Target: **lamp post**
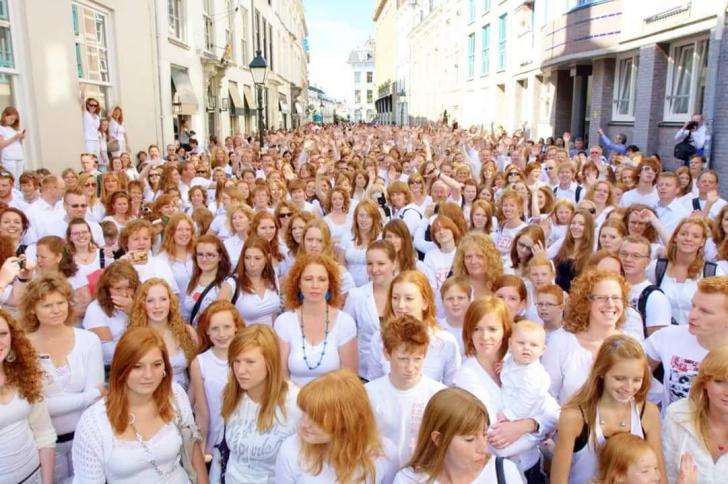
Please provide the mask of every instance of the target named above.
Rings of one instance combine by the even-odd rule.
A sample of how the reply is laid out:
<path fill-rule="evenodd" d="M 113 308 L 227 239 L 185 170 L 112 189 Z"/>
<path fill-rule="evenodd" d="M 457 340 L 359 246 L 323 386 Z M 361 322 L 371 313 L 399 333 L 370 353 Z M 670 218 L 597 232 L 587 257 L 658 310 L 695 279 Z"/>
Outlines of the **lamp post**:
<path fill-rule="evenodd" d="M 404 107 L 406 100 L 406 93 L 403 89 L 398 92 L 398 98 L 400 105 L 400 126 L 401 128 L 404 124 Z"/>
<path fill-rule="evenodd" d="M 267 72 L 267 65 L 266 61 L 262 56 L 261 50 L 257 50 L 255 58 L 251 62 L 249 66 L 257 92 L 258 104 L 257 110 L 258 112 L 258 125 L 260 149 L 262 150 L 264 144 L 263 123 L 263 87 Z"/>

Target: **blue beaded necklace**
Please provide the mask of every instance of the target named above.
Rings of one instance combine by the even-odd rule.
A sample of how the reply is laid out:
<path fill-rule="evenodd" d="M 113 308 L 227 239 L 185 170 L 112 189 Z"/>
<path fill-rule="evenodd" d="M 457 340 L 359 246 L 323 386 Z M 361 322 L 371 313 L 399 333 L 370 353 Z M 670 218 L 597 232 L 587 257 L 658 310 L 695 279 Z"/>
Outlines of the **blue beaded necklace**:
<path fill-rule="evenodd" d="M 321 365 L 326 351 L 328 339 L 329 329 L 329 308 L 328 303 L 326 306 L 325 333 L 323 342 L 323 346 L 318 362 L 314 367 L 310 365 L 306 354 L 306 350 L 305 346 L 306 342 L 304 330 L 303 317 L 303 312 L 301 306 L 300 317 L 300 328 L 302 335 L 302 344 L 303 358 L 306 365 L 309 370 L 313 370 L 318 369 Z"/>

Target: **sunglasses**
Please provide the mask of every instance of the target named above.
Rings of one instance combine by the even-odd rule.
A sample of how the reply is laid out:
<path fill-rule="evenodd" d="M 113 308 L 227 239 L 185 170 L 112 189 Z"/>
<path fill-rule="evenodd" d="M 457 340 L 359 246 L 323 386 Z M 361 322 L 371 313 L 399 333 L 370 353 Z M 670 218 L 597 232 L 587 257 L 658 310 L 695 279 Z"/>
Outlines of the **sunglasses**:
<path fill-rule="evenodd" d="M 88 206 L 88 204 L 69 204 L 70 207 L 74 209 L 83 208 L 87 208 Z"/>
<path fill-rule="evenodd" d="M 293 214 L 291 212 L 287 212 L 283 213 L 279 213 L 278 217 L 281 218 L 287 218 L 292 216 Z"/>
<path fill-rule="evenodd" d="M 91 107 L 97 108 L 98 106 L 99 108 L 99 104 L 95 104 L 95 103 L 93 104 L 89 104 L 86 106 Z"/>

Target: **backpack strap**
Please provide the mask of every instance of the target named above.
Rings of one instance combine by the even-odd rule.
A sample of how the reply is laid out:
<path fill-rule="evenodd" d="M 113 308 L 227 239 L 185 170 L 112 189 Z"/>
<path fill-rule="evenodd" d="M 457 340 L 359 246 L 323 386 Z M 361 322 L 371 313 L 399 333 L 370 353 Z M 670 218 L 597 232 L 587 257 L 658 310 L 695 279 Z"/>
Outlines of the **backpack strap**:
<path fill-rule="evenodd" d="M 581 195 L 583 188 L 581 185 L 577 185 L 577 187 L 575 193 L 575 200 L 577 204 L 580 201 Z"/>
<path fill-rule="evenodd" d="M 496 469 L 497 484 L 507 484 L 505 477 L 504 465 L 503 461 L 503 457 L 496 457 L 495 463 Z"/>
<path fill-rule="evenodd" d="M 714 262 L 705 262 L 703 272 L 703 277 L 712 277 L 716 275 L 717 268 L 717 264 Z"/>
<path fill-rule="evenodd" d="M 104 250 L 105 249 L 101 248 L 99 250 L 99 260 L 100 268 L 103 269 L 105 268 L 106 263 Z"/>
<path fill-rule="evenodd" d="M 700 204 L 699 197 L 696 197 L 692 199 L 692 207 L 694 211 L 700 211 L 701 209 Z"/>
<path fill-rule="evenodd" d="M 16 256 L 18 257 L 24 254 L 25 254 L 26 251 L 28 246 L 25 244 L 19 244 L 16 251 Z"/>
<path fill-rule="evenodd" d="M 231 302 L 234 306 L 239 296 L 239 289 L 237 277 L 233 275 L 231 276 L 235 283 L 235 286 L 233 290 L 233 296 L 231 300 Z"/>
<path fill-rule="evenodd" d="M 200 295 L 191 311 L 190 315 L 189 324 L 195 326 L 193 323 L 201 307 L 202 302 L 211 289 L 215 286 L 215 280 L 206 287 Z"/>
<path fill-rule="evenodd" d="M 665 275 L 667 268 L 668 263 L 668 259 L 664 258 L 658 258 L 656 264 L 655 268 L 655 272 L 656 286 L 660 287 Z"/>
<path fill-rule="evenodd" d="M 404 215 L 409 211 L 413 211 L 417 214 L 419 219 L 421 220 L 422 216 L 419 211 L 411 207 L 403 209 L 401 212 L 398 213 L 397 218 L 404 220 Z"/>
<path fill-rule="evenodd" d="M 558 186 L 559 185 L 555 186 L 552 190 L 555 195 L 557 192 Z"/>
<path fill-rule="evenodd" d="M 637 302 L 637 309 L 642 319 L 643 334 L 647 338 L 646 315 L 646 306 L 649 298 L 652 292 L 656 291 L 663 292 L 657 285 L 651 284 L 644 288 L 641 292 Z"/>

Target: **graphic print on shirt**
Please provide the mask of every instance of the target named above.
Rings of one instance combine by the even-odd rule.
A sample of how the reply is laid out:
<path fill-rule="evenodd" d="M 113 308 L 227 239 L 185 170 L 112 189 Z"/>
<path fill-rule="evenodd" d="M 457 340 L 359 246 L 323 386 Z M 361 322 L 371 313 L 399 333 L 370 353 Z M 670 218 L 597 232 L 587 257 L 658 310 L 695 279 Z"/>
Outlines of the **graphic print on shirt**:
<path fill-rule="evenodd" d="M 667 383 L 669 392 L 669 399 L 670 403 L 688 397 L 689 392 L 691 385 L 699 370 L 699 362 L 677 356 L 672 356 L 670 363 L 670 371 L 669 378 Z"/>

